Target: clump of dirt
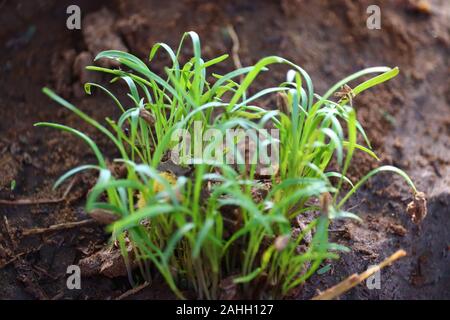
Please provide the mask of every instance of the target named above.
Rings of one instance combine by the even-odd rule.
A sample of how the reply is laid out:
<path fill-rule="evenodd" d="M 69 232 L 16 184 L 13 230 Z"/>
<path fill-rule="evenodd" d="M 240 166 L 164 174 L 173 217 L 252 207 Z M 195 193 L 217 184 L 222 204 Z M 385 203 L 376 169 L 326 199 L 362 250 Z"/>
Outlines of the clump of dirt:
<path fill-rule="evenodd" d="M 16 161 L 10 154 L 5 153 L 0 156 L 0 188 L 6 188 L 11 187 L 11 183 L 16 180 L 15 179 L 18 173 L 18 169 L 19 167 L 17 162 Z"/>
<path fill-rule="evenodd" d="M 79 265 L 83 276 L 92 276 L 103 275 L 110 278 L 116 278 L 122 276 L 122 277 L 127 275 L 129 270 L 120 251 L 117 247 L 113 246 L 109 246 L 97 252 L 92 255 L 80 260 Z M 129 254 L 133 253 L 131 247 L 128 252 Z"/>
<path fill-rule="evenodd" d="M 60 53 L 56 53 L 53 57 L 51 63 L 52 76 L 54 80 L 54 88 L 64 97 L 70 97 L 72 92 L 73 80 L 73 71 L 72 73 L 73 66 L 76 56 L 76 51 L 73 49 L 69 49 Z"/>
<path fill-rule="evenodd" d="M 100 10 L 87 14 L 82 23 L 83 46 L 88 50 L 78 52 L 74 49 L 69 49 L 59 53 L 55 53 L 52 58 L 51 67 L 55 88 L 63 97 L 69 98 L 73 95 L 77 98 L 81 98 L 85 96 L 83 85 L 88 82 L 98 82 L 102 80 L 99 74 L 86 70 L 86 67 L 94 64 L 94 59 L 97 54 L 106 50 L 118 50 L 128 52 L 126 45 L 123 42 L 119 32 L 122 27 L 117 27 L 117 20 L 115 14 L 105 7 Z M 119 63 L 109 59 L 97 61 L 99 65 L 105 67 L 118 67 Z"/>
<path fill-rule="evenodd" d="M 115 30 L 116 19 L 113 13 L 106 8 L 103 8 L 99 11 L 87 14 L 83 21 L 83 26 L 82 30 L 85 43 L 89 51 L 94 55 L 106 50 L 116 50 L 128 52 L 128 50 Z M 119 64 L 109 60 L 99 61 L 99 64 L 105 67 L 119 66 Z"/>

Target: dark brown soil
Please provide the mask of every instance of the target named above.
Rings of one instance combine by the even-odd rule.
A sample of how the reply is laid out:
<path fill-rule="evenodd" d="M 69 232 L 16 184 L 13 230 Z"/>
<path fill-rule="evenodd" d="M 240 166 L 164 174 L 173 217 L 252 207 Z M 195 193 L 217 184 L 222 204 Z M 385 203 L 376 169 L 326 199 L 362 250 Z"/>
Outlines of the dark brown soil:
<path fill-rule="evenodd" d="M 412 197 L 399 179 L 388 175 L 378 176 L 357 195 L 350 206 L 363 217 L 364 223 L 335 223 L 332 227 L 334 240 L 353 248 L 325 274 L 312 276 L 297 298 L 310 298 L 319 290 L 324 290 L 351 274 L 363 271 L 400 248 L 408 251 L 408 257 L 381 272 L 381 290 L 369 290 L 362 284 L 344 295 L 342 299 L 450 299 L 450 106 L 449 64 L 450 50 L 450 4 L 445 0 L 429 1 L 430 12 L 420 11 L 408 0 L 388 1 L 327 1 L 315 0 L 205 1 L 197 0 L 163 1 L 13 1 L 0 1 L 1 76 L 0 82 L 0 200 L 60 198 L 63 191 L 52 191 L 52 185 L 58 176 L 70 168 L 94 160 L 87 148 L 75 138 L 55 131 L 32 127 L 37 121 L 54 121 L 80 128 L 96 138 L 103 150 L 108 150 L 108 142 L 73 115 L 59 108 L 40 92 L 43 85 L 55 88 L 82 109 L 100 120 L 117 114 L 111 102 L 100 94 L 89 98 L 81 94 L 80 83 L 90 76 L 80 71 L 99 46 L 81 32 L 66 29 L 66 9 L 69 4 L 78 3 L 84 16 L 107 7 L 114 25 L 110 33 L 100 35 L 144 58 L 155 41 L 163 41 L 175 47 L 184 31 L 195 30 L 201 35 L 204 54 L 208 59 L 231 50 L 232 43 L 226 27 L 231 23 L 238 34 L 241 46 L 239 54 L 243 66 L 255 63 L 259 58 L 274 54 L 293 60 L 309 72 L 313 79 L 318 93 L 323 93 L 332 83 L 361 68 L 379 65 L 400 66 L 401 73 L 396 79 L 355 99 L 358 114 L 384 164 L 393 164 L 407 171 L 421 190 L 428 194 L 428 215 L 420 226 L 413 225 L 404 209 Z M 66 290 L 66 268 L 103 247 L 108 238 L 100 226 L 95 225 L 22 238 L 15 230 L 40 227 L 87 219 L 83 209 L 84 196 L 93 182 L 92 177 L 84 176 L 75 182 L 69 197 L 57 204 L 23 205 L 0 205 L 0 299 L 106 299 L 118 297 L 131 288 L 126 277 L 111 279 L 102 275 L 83 279 L 82 290 Z M 156 279 L 154 284 L 131 297 L 137 299 L 173 298 L 170 292 Z M 371 4 L 379 4 L 382 14 L 382 30 L 366 29 L 366 7 Z M 366 157 L 355 160 L 357 169 L 351 174 L 356 177 L 378 164 Z M 222 71 L 233 68 L 231 58 Z M 281 80 L 285 71 L 281 68 L 278 73 Z M 273 79 L 262 79 L 261 83 L 273 82 Z M 160 71 L 162 63 L 152 66 Z M 15 188 L 11 192 L 11 181 L 15 181 Z"/>

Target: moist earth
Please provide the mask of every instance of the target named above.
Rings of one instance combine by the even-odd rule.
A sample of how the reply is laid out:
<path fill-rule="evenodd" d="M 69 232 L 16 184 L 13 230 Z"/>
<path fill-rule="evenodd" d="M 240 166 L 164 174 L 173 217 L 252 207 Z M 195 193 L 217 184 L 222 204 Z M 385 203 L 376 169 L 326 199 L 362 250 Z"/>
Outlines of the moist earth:
<path fill-rule="evenodd" d="M 280 55 L 297 63 L 309 72 L 319 94 L 341 78 L 362 68 L 380 65 L 399 66 L 401 73 L 397 78 L 357 97 L 354 102 L 358 115 L 381 161 L 377 162 L 361 154 L 356 155 L 351 177 L 356 179 L 375 166 L 392 164 L 406 170 L 428 198 L 428 216 L 417 226 L 406 213 L 406 206 L 413 197 L 399 178 L 383 174 L 370 181 L 347 206 L 362 217 L 363 223 L 333 222 L 330 233 L 333 240 L 350 247 L 353 251 L 341 255 L 340 261 L 325 261 L 323 273 L 314 275 L 298 292 L 296 299 L 308 299 L 354 273 L 361 272 L 403 247 L 409 255 L 381 272 L 380 289 L 369 289 L 363 283 L 343 295 L 340 299 L 450 299 L 450 90 L 449 80 L 450 34 L 450 4 L 446 1 L 303 0 L 219 1 L 184 0 L 180 1 L 68 1 L 44 0 L 39 2 L 23 1 L 0 1 L 1 76 L 0 81 L 0 193 L 0 299 L 115 299 L 131 289 L 127 276 L 110 277 L 100 274 L 83 278 L 81 290 L 67 290 L 66 269 L 105 247 L 109 239 L 102 225 L 91 224 L 28 236 L 21 234 L 24 230 L 85 220 L 89 218 L 83 210 L 84 197 L 96 180 L 85 174 L 56 192 L 51 187 L 59 175 L 76 165 L 93 162 L 94 158 L 82 143 L 72 136 L 52 130 L 32 127 L 35 122 L 48 121 L 69 124 L 93 136 L 111 160 L 115 154 L 108 141 L 72 114 L 55 105 L 40 90 L 47 85 L 99 120 L 119 116 L 111 101 L 98 93 L 87 97 L 81 85 L 87 81 L 108 81 L 83 69 L 99 51 L 106 49 L 129 50 L 145 60 L 153 43 L 161 41 L 176 46 L 183 32 L 189 30 L 197 31 L 202 39 L 204 57 L 211 58 L 232 50 L 233 42 L 229 26 L 235 30 L 239 41 L 239 60 L 242 65 L 249 65 L 268 55 Z M 135 294 L 127 295 L 128 299 L 175 298 L 158 277 L 152 284 Z M 82 31 L 66 29 L 66 6 L 76 3 L 80 6 L 83 17 Z M 367 7 L 373 4 L 381 6 L 381 30 L 370 30 L 366 27 Z M 256 86 L 275 84 L 282 80 L 286 69 L 273 67 L 273 78 L 261 77 Z M 216 69 L 222 73 L 235 67 L 231 58 Z M 168 59 L 162 56 L 151 67 L 160 72 Z M 11 202 L 27 198 L 36 203 L 16 205 Z M 185 48 L 182 55 L 191 55 L 191 49 Z M 266 101 L 266 106 L 271 108 L 275 101 Z M 67 197 L 63 193 L 67 187 L 71 187 Z"/>

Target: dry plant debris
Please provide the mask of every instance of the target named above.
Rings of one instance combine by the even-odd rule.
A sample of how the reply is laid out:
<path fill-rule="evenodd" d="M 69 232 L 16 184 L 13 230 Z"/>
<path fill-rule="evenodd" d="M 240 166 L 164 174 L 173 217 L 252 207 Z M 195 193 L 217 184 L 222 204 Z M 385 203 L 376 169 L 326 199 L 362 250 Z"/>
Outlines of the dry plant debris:
<path fill-rule="evenodd" d="M 362 282 L 375 273 L 399 259 L 407 255 L 404 250 L 399 250 L 379 264 L 371 267 L 364 272 L 360 274 L 354 274 L 349 277 L 333 287 L 330 288 L 316 296 L 311 300 L 330 300 L 338 297 L 349 290 Z"/>
<path fill-rule="evenodd" d="M 414 196 L 413 201 L 409 203 L 406 210 L 407 210 L 408 215 L 410 215 L 412 221 L 416 224 L 420 224 L 427 215 L 427 204 L 426 195 L 422 192 L 418 192 L 414 194 Z"/>

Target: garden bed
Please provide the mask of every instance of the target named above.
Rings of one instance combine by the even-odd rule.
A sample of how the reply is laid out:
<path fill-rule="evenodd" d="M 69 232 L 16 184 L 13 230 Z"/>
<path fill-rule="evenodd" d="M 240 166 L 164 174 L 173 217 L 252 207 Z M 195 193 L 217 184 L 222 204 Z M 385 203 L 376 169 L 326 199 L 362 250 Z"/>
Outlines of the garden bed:
<path fill-rule="evenodd" d="M 280 1 L 238 1 L 234 2 L 174 1 L 161 8 L 155 1 L 118 1 L 105 3 L 80 1 L 83 14 L 100 14 L 113 28 L 111 38 L 117 37 L 126 49 L 144 58 L 154 42 L 163 41 L 174 47 L 185 30 L 194 30 L 200 34 L 205 57 L 212 58 L 237 48 L 230 30 L 231 25 L 239 38 L 239 60 L 244 65 L 252 65 L 265 56 L 275 54 L 288 58 L 309 71 L 319 92 L 324 92 L 329 85 L 349 74 L 366 67 L 378 65 L 399 66 L 401 73 L 396 79 L 358 97 L 355 101 L 358 116 L 383 164 L 393 164 L 408 172 L 419 188 L 428 194 L 428 215 L 419 226 L 413 225 L 404 209 L 412 197 L 400 181 L 388 175 L 379 175 L 357 195 L 349 206 L 362 217 L 364 223 L 346 222 L 333 223 L 330 228 L 334 241 L 349 246 L 353 251 L 343 254 L 340 261 L 332 261 L 324 273 L 313 275 L 294 298 L 307 299 L 351 275 L 379 262 L 399 248 L 405 249 L 409 255 L 382 273 L 380 290 L 369 290 L 362 284 L 341 298 L 365 299 L 450 298 L 450 218 L 450 153 L 450 136 L 448 64 L 449 46 L 449 8 L 444 1 L 431 1 L 430 11 L 418 9 L 405 0 L 382 5 L 382 30 L 367 30 L 365 9 L 371 1 Z M 104 247 L 108 237 L 101 226 L 90 224 L 24 237 L 15 231 L 86 220 L 88 216 L 83 210 L 85 197 L 95 178 L 86 174 L 75 181 L 67 198 L 62 191 L 52 191 L 52 185 L 62 173 L 82 163 L 92 163 L 93 156 L 76 138 L 47 129 L 34 128 L 33 124 L 40 121 L 55 121 L 76 127 L 96 138 L 103 150 L 108 150 L 110 143 L 73 115 L 58 108 L 40 91 L 43 86 L 50 86 L 97 119 L 114 116 L 112 103 L 100 95 L 86 96 L 80 93 L 80 85 L 88 76 L 79 67 L 95 46 L 83 31 L 70 31 L 65 28 L 66 4 L 60 1 L 44 1 L 39 4 L 20 2 L 3 2 L 0 17 L 6 23 L 0 34 L 3 45 L 0 105 L 0 199 L 14 202 L 20 199 L 45 202 L 56 199 L 55 203 L 27 204 L 0 204 L 0 297 L 4 299 L 116 298 L 131 289 L 127 277 L 109 278 L 101 274 L 84 279 L 82 290 L 71 291 L 66 288 L 66 268 Z M 140 299 L 174 298 L 170 290 L 157 281 L 129 298 Z M 367 157 L 357 159 L 350 176 L 358 177 L 379 164 Z M 217 71 L 224 72 L 236 67 L 232 58 Z M 260 85 L 270 84 L 272 79 L 262 78 Z M 279 78 L 287 71 L 280 67 Z M 166 64 L 152 66 L 157 70 Z M 108 157 L 116 156 L 112 150 Z"/>

